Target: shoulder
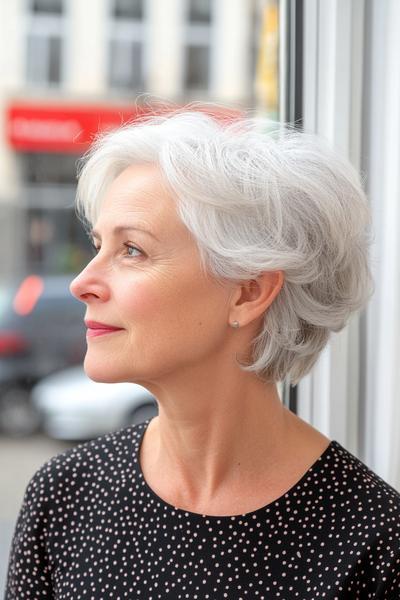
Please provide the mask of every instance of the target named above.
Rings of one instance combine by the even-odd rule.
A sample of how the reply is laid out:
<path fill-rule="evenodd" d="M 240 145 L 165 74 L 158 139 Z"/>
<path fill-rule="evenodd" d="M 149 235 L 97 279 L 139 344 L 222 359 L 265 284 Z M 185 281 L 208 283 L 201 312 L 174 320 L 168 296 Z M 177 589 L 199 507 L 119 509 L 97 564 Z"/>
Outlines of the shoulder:
<path fill-rule="evenodd" d="M 337 519 L 337 523 L 346 534 L 347 540 L 352 540 L 354 544 L 362 543 L 370 557 L 374 556 L 373 562 L 384 567 L 385 563 L 392 565 L 400 560 L 400 494 L 359 459 L 343 447 L 337 442 L 331 442 L 331 460 L 326 461 L 329 466 L 329 475 L 324 483 L 326 487 L 325 498 L 330 504 L 332 512 Z"/>
<path fill-rule="evenodd" d="M 377 506 L 381 504 L 387 506 L 391 511 L 396 512 L 400 515 L 400 493 L 378 475 L 363 462 L 342 446 L 338 442 L 334 441 L 331 445 L 333 460 L 333 468 L 332 473 L 334 477 L 340 477 L 342 492 L 346 491 L 356 499 L 362 500 L 365 503 Z"/>
<path fill-rule="evenodd" d="M 382 598 L 397 598 L 400 588 L 400 494 L 359 459 L 334 440 L 313 467 L 307 479 L 307 492 L 310 496 L 314 514 L 319 517 L 317 527 L 323 537 L 323 545 L 335 559 L 340 573 L 340 565 L 347 565 L 346 575 L 350 577 L 345 585 L 362 585 L 367 597 Z"/>
<path fill-rule="evenodd" d="M 135 456 L 135 452 L 146 424 L 143 423 L 107 434 L 85 443 L 80 444 L 68 450 L 53 457 L 45 463 L 35 472 L 28 485 L 25 498 L 28 502 L 33 499 L 50 502 L 58 496 L 61 501 L 65 496 L 60 496 L 60 490 L 67 490 L 71 492 L 77 492 L 81 489 L 87 487 L 95 481 L 98 486 L 102 481 L 104 485 L 110 485 L 115 477 L 123 475 L 124 471 L 132 471 L 132 466 Z"/>

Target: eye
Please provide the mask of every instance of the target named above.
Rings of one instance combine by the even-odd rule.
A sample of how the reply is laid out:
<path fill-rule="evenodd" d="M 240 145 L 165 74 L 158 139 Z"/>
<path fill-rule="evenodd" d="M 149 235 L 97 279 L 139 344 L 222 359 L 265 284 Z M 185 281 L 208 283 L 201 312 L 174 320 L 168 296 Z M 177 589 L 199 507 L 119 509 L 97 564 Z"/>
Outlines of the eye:
<path fill-rule="evenodd" d="M 140 249 L 133 245 L 126 243 L 124 245 L 127 249 L 127 253 L 128 257 L 134 257 L 141 256 L 144 254 L 143 253 Z"/>
<path fill-rule="evenodd" d="M 135 258 L 144 255 L 143 251 L 140 250 L 140 249 L 133 245 L 128 243 L 123 244 L 127 250 L 126 255 L 129 258 Z M 97 255 L 102 247 L 99 245 L 97 245 L 93 242 L 91 242 L 92 252 L 93 250 L 93 255 Z"/>

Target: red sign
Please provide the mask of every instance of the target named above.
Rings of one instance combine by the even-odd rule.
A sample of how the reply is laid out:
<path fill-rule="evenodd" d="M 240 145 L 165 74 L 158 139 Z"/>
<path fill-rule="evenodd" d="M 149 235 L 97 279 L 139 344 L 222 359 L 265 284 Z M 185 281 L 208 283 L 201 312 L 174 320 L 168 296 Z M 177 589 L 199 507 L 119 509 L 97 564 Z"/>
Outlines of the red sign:
<path fill-rule="evenodd" d="M 7 124 L 7 136 L 9 144 L 17 150 L 28 152 L 61 152 L 82 153 L 87 149 L 98 132 L 115 128 L 142 115 L 145 111 L 138 108 L 122 108 L 95 106 L 54 105 L 56 106 L 15 103 L 8 107 Z"/>
<path fill-rule="evenodd" d="M 169 111 L 154 109 L 150 107 L 117 107 L 90 105 L 42 105 L 31 103 L 16 102 L 8 106 L 6 128 L 8 143 L 16 150 L 26 152 L 53 152 L 82 154 L 91 145 L 97 133 L 116 128 L 145 114 L 152 114 Z M 239 117 L 238 111 L 220 109 L 220 114 L 211 111 L 215 117 L 231 120 Z M 203 111 L 208 112 L 205 106 Z"/>

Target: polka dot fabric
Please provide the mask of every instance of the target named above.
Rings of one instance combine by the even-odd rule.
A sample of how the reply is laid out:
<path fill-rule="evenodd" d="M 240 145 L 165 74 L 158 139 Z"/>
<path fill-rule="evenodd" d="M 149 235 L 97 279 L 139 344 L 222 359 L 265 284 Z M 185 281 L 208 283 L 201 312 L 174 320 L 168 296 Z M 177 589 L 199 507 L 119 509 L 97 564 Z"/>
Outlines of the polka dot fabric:
<path fill-rule="evenodd" d="M 400 598 L 400 495 L 334 440 L 295 486 L 279 499 L 256 511 L 236 516 L 206 516 L 175 508 L 161 500 L 145 483 L 138 459 L 138 451 L 147 422 L 79 446 L 50 460 L 34 476 L 28 486 L 12 543 L 5 600 L 41 599 L 74 600 L 142 599 L 197 600 L 260 600 Z"/>

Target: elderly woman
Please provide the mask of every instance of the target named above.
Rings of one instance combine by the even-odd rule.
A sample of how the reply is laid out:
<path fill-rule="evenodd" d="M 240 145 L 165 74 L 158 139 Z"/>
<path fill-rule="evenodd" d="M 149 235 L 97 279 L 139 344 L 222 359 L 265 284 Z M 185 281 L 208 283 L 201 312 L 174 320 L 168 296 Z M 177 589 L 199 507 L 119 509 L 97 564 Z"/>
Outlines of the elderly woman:
<path fill-rule="evenodd" d="M 80 174 L 77 205 L 90 227 L 97 254 L 71 285 L 71 292 L 86 305 L 87 345 L 85 371 L 95 382 L 138 382 L 152 392 L 158 401 L 159 417 L 82 445 L 50 460 L 35 474 L 28 487 L 15 532 L 10 561 L 6 599 L 51 598 L 66 600 L 135 599 L 297 599 L 400 598 L 400 496 L 336 441 L 332 441 L 282 406 L 277 389 L 278 381 L 298 382 L 312 367 L 332 332 L 342 329 L 351 313 L 363 307 L 372 289 L 367 260 L 369 215 L 365 198 L 354 169 L 312 136 L 290 131 L 261 131 L 251 119 L 226 124 L 195 111 L 147 119 L 103 136 L 94 146 Z"/>

